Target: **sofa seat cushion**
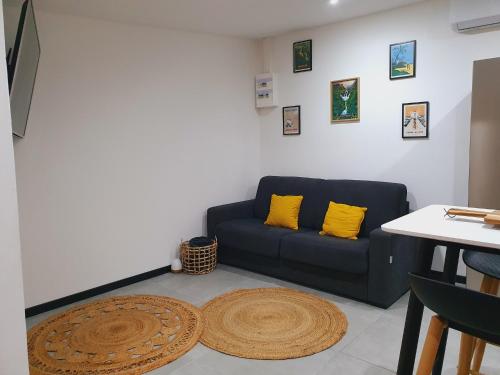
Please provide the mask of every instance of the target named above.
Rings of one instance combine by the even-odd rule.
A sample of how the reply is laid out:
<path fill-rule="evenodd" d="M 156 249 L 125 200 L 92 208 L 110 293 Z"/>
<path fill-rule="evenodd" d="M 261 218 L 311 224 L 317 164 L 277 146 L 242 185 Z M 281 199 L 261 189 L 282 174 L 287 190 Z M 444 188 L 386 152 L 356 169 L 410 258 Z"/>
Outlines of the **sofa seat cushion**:
<path fill-rule="evenodd" d="M 217 225 L 215 232 L 220 246 L 241 250 L 273 258 L 278 258 L 280 254 L 280 243 L 282 238 L 293 233 L 298 232 L 290 229 L 269 226 L 264 224 L 263 220 L 256 218 L 250 219 L 241 219 L 224 222 Z"/>
<path fill-rule="evenodd" d="M 351 240 L 325 236 L 320 236 L 316 231 L 305 232 L 292 234 L 283 238 L 281 242 L 281 246 L 280 255 L 282 259 L 325 268 L 337 271 L 359 274 L 366 274 L 368 270 L 368 259 L 369 239 L 365 238 L 361 238 L 357 240 Z"/>

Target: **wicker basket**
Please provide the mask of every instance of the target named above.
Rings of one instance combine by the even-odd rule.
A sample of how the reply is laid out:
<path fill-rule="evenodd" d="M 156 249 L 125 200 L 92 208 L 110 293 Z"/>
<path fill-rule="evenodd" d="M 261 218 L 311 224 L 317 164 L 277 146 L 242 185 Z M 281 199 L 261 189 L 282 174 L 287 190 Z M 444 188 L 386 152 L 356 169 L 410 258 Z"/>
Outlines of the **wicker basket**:
<path fill-rule="evenodd" d="M 205 247 L 191 247 L 188 241 L 181 243 L 181 257 L 183 272 L 193 275 L 201 275 L 210 273 L 215 269 L 217 261 L 217 240 L 215 240 L 213 244 Z"/>

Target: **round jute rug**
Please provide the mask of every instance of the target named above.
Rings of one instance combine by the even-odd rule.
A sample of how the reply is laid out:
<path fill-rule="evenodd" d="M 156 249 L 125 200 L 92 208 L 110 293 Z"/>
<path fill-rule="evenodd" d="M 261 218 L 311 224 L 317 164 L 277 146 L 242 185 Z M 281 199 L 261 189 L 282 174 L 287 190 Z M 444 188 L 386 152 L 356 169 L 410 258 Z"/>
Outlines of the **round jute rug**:
<path fill-rule="evenodd" d="M 30 369 L 30 375 L 69 374 L 120 374 L 124 375 L 142 374 L 162 366 L 176 359 L 192 348 L 197 342 L 203 329 L 201 313 L 197 308 L 187 303 L 167 297 L 155 296 L 125 296 L 102 300 L 74 308 L 40 323 L 31 329 L 28 334 L 28 346 Z"/>
<path fill-rule="evenodd" d="M 218 351 L 234 356 L 253 359 L 288 359 L 302 357 L 314 354 L 324 350 L 339 342 L 346 332 L 348 323 L 344 313 L 337 308 L 334 304 L 315 296 L 294 290 L 279 288 L 251 289 L 237 290 L 218 297 L 207 303 L 202 309 L 205 322 L 205 326 L 201 339 L 202 344 Z"/>

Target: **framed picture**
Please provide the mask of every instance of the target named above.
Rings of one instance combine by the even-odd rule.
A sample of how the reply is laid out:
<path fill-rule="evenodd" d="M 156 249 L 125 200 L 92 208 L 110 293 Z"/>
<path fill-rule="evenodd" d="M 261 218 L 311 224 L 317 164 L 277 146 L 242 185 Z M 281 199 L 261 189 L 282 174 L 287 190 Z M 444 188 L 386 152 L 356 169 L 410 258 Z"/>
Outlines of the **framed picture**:
<path fill-rule="evenodd" d="M 414 78 L 416 75 L 416 56 L 417 40 L 393 44 L 390 45 L 390 79 L 392 80 L 408 78 Z"/>
<path fill-rule="evenodd" d="M 331 116 L 331 123 L 357 122 L 360 121 L 360 78 L 350 78 L 331 82 L 330 92 L 331 94 L 331 106 L 330 110 Z"/>
<path fill-rule="evenodd" d="M 288 107 L 283 107 L 283 135 L 300 135 L 301 131 L 301 121 L 300 106 L 290 106 Z"/>
<path fill-rule="evenodd" d="M 402 106 L 402 137 L 406 139 L 409 138 L 429 138 L 429 102 L 416 102 L 414 103 L 404 103 Z"/>
<path fill-rule="evenodd" d="M 294 73 L 304 72 L 312 70 L 312 40 L 304 40 L 306 41 L 295 42 L 293 45 L 293 69 Z"/>

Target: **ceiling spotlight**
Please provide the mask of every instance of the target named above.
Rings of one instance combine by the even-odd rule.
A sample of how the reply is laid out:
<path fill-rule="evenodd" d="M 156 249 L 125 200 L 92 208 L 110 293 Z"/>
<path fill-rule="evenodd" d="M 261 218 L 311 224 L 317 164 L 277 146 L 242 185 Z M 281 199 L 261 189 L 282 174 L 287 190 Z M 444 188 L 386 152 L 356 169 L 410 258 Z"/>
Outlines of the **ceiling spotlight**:
<path fill-rule="evenodd" d="M 335 5 L 338 4 L 339 0 L 329 0 L 329 2 L 331 5 Z"/>

